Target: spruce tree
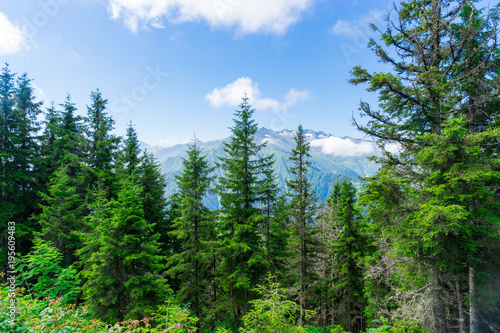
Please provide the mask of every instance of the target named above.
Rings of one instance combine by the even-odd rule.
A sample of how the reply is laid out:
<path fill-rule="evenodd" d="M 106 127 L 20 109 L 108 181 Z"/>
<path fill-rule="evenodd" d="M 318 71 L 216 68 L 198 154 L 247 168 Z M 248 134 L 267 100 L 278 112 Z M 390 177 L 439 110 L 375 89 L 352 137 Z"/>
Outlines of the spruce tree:
<path fill-rule="evenodd" d="M 40 233 L 41 238 L 50 242 L 62 255 L 62 262 L 63 267 L 68 267 L 76 260 L 75 251 L 81 247 L 81 243 L 77 234 L 82 228 L 82 220 L 84 211 L 83 200 L 79 194 L 72 178 L 69 173 L 69 167 L 66 165 L 62 165 L 54 174 L 49 186 L 48 194 L 41 193 L 43 201 L 40 205 L 42 211 L 37 217 L 42 229 Z"/>
<path fill-rule="evenodd" d="M 117 152 L 120 138 L 110 133 L 114 127 L 114 120 L 107 114 L 106 110 L 108 101 L 104 99 L 100 90 L 91 92 L 91 104 L 87 108 L 87 116 L 86 120 L 87 126 L 85 130 L 85 163 L 85 177 L 87 186 L 91 190 L 96 186 L 97 176 L 100 171 L 104 171 L 106 186 L 111 189 L 108 195 L 113 196 L 112 190 L 112 186 L 114 182 L 113 167 Z"/>
<path fill-rule="evenodd" d="M 55 104 L 52 102 L 45 112 L 45 118 L 43 122 L 44 126 L 44 130 L 40 138 L 40 143 L 39 160 L 37 164 L 37 169 L 35 170 L 37 177 L 37 184 L 40 192 L 47 193 L 47 187 L 50 179 L 60 165 L 59 160 L 60 156 L 60 152 L 55 149 L 54 145 L 59 136 L 58 130 L 61 125 L 61 120 L 60 113 L 56 108 Z"/>
<path fill-rule="evenodd" d="M 284 275 L 287 270 L 287 262 L 291 254 L 289 250 L 288 240 L 290 235 L 287 226 L 289 222 L 288 209 L 285 196 L 281 194 L 277 182 L 277 178 L 274 169 L 274 155 L 264 157 L 261 184 L 262 191 L 260 197 L 261 219 L 261 226 L 264 237 L 264 242 L 265 262 L 268 273 Z"/>
<path fill-rule="evenodd" d="M 82 165 L 84 157 L 83 150 L 83 126 L 81 117 L 75 115 L 76 109 L 75 104 L 71 102 L 71 98 L 69 93 L 63 105 L 62 103 L 63 111 L 57 111 L 53 103 L 47 110 L 45 117 L 45 128 L 41 137 L 40 162 L 36 171 L 38 178 L 38 182 L 41 192 L 47 193 L 49 181 L 58 168 L 63 164 L 68 166 L 68 170 L 70 177 L 79 182 L 77 187 L 80 194 L 84 194 L 82 175 Z"/>
<path fill-rule="evenodd" d="M 33 231 L 38 231 L 39 227 L 31 217 L 38 212 L 38 204 L 39 200 L 37 189 L 36 177 L 34 172 L 35 166 L 38 162 L 37 158 L 39 147 L 37 135 L 39 128 L 37 117 L 40 113 L 41 102 L 36 102 L 31 82 L 26 73 L 23 74 L 16 79 L 15 74 L 11 73 L 7 64 L 2 70 L 0 77 L 0 208 L 0 231 L 3 235 L 0 239 L 0 244 L 4 249 L 7 222 L 12 221 L 16 223 L 16 251 L 22 254 L 27 254 L 32 246 Z M 5 254 L 1 254 L 1 266 L 5 265 Z"/>
<path fill-rule="evenodd" d="M 168 272 L 184 282 L 177 294 L 180 302 L 184 303 L 188 302 L 192 304 L 197 317 L 201 318 L 201 310 L 206 307 L 206 296 L 209 292 L 207 283 L 210 279 L 210 254 L 207 245 L 211 240 L 213 220 L 213 215 L 203 202 L 209 192 L 212 179 L 210 173 L 214 170 L 209 165 L 203 152 L 198 145 L 198 140 L 194 138 L 193 143 L 188 146 L 187 158 L 183 160 L 183 169 L 180 175 L 176 176 L 180 202 L 180 216 L 174 220 L 172 235 L 180 240 L 182 252 L 171 255 L 168 259 L 170 268 Z"/>
<path fill-rule="evenodd" d="M 310 164 L 309 157 L 310 144 L 306 140 L 305 134 L 302 126 L 300 124 L 294 138 L 296 146 L 292 151 L 292 155 L 290 158 L 292 165 L 289 169 L 292 178 L 286 182 L 290 199 L 290 213 L 291 219 L 292 241 L 296 255 L 295 263 L 298 267 L 297 271 L 298 279 L 298 298 L 301 310 L 300 323 L 304 323 L 303 313 L 307 306 L 306 294 L 307 292 L 307 287 L 311 282 L 312 271 L 308 268 L 314 255 L 316 243 L 315 238 L 314 218 L 317 212 L 317 207 L 315 203 L 315 195 L 311 188 L 311 185 L 307 176 L 308 170 Z"/>
<path fill-rule="evenodd" d="M 88 232 L 82 235 L 82 240 L 85 245 L 79 252 L 82 259 L 83 268 L 82 275 L 85 281 L 82 288 L 86 303 L 95 315 L 107 321 L 114 321 L 129 318 L 141 318 L 147 315 L 151 315 L 159 304 L 164 300 L 169 289 L 165 279 L 159 274 L 162 270 L 158 241 L 159 235 L 153 233 L 153 229 L 144 218 L 144 211 L 142 207 L 142 188 L 133 176 L 124 177 L 120 179 L 120 185 L 116 200 L 108 200 L 103 186 L 104 180 L 102 175 L 97 187 L 92 208 L 93 213 L 88 217 Z"/>
<path fill-rule="evenodd" d="M 138 171 L 141 160 L 140 157 L 140 153 L 141 151 L 139 145 L 139 141 L 137 133 L 134 129 L 132 123 L 130 123 L 127 129 L 126 140 L 125 138 L 124 145 L 122 154 L 123 162 L 125 163 L 124 167 L 127 174 L 131 174 Z"/>
<path fill-rule="evenodd" d="M 362 263 L 370 242 L 364 234 L 363 221 L 361 216 L 356 207 L 356 189 L 350 179 L 345 177 L 334 182 L 332 192 L 327 202 L 327 206 L 330 212 L 329 216 L 332 229 L 339 231 L 337 237 L 330 240 L 331 255 L 333 259 L 333 267 L 335 275 L 331 282 L 332 293 L 337 294 L 336 303 L 345 311 L 343 319 L 345 330 L 356 333 L 364 331 L 365 327 L 364 312 L 364 280 Z"/>
<path fill-rule="evenodd" d="M 160 166 L 152 153 L 145 151 L 141 158 L 141 163 L 139 168 L 140 182 L 144 190 L 143 205 L 146 220 L 153 226 L 154 233 L 160 235 L 159 242 L 162 253 L 167 256 L 174 252 L 175 244 L 175 240 L 168 234 L 171 229 L 171 220 L 169 220 L 167 212 L 168 200 L 165 195 L 165 190 L 167 183 L 165 176 L 162 172 Z"/>
<path fill-rule="evenodd" d="M 263 159 L 257 155 L 265 145 L 256 144 L 254 136 L 257 130 L 257 125 L 252 118 L 254 111 L 248 103 L 248 97 L 244 96 L 240 108 L 235 112 L 234 125 L 231 129 L 232 135 L 228 142 L 224 142 L 224 148 L 225 157 L 219 157 L 218 167 L 223 171 L 217 186 L 217 191 L 221 208 L 219 229 L 220 235 L 218 246 L 221 260 L 219 267 L 221 282 L 224 294 L 219 296 L 218 303 L 221 310 L 231 314 L 236 326 L 241 318 L 248 310 L 249 302 L 254 296 L 252 290 L 255 285 L 260 281 L 265 269 L 263 263 L 265 256 L 262 247 L 262 236 L 259 232 L 258 221 L 260 214 L 258 205 L 262 191 L 259 181 L 261 174 Z"/>
<path fill-rule="evenodd" d="M 71 100 L 71 96 L 68 94 L 64 103 L 62 104 L 63 110 L 61 116 L 60 139 L 58 143 L 61 152 L 60 159 L 62 158 L 62 162 L 68 165 L 68 170 L 71 177 L 78 178 L 80 182 L 79 187 L 81 186 L 82 170 L 81 164 L 83 163 L 85 157 L 84 152 L 84 130 L 82 122 L 83 121 L 82 117 L 75 115 L 77 109 Z"/>
<path fill-rule="evenodd" d="M 374 109 L 366 102 L 361 102 L 360 109 L 369 119 L 366 125 L 356 123 L 360 130 L 378 139 L 379 146 L 384 150 L 383 156 L 375 159 L 383 166 L 376 176 L 369 179 L 363 199 L 376 230 L 384 231 L 383 236 L 399 255 L 407 257 L 429 271 L 427 284 L 422 282 L 427 288 L 432 311 L 430 330 L 438 332 L 447 332 L 447 309 L 444 301 L 446 277 L 457 273 L 453 268 L 458 263 L 457 240 L 467 235 L 470 226 L 480 225 L 486 229 L 492 225 L 490 221 L 470 219 L 477 207 L 460 199 L 461 192 L 455 191 L 454 201 L 449 199 L 446 189 L 454 177 L 445 178 L 441 166 L 447 164 L 457 169 L 456 174 L 475 171 L 479 173 L 465 177 L 465 188 L 473 185 L 483 171 L 470 169 L 461 157 L 453 156 L 454 147 L 444 129 L 453 117 L 459 119 L 465 115 L 471 132 L 483 131 L 497 124 L 498 112 L 494 105 L 498 105 L 498 47 L 497 38 L 498 15 L 494 10 L 485 15 L 476 9 L 473 2 L 428 0 L 430 1 L 402 1 L 397 10 L 398 17 L 392 22 L 389 17 L 385 32 L 376 27 L 384 44 L 392 49 L 388 50 L 372 39 L 370 46 L 382 62 L 392 67 L 392 73 L 371 73 L 359 66 L 354 68 L 352 83 L 369 83 L 368 91 L 379 91 L 379 110 Z M 498 154 L 496 139 L 483 141 L 483 149 L 491 154 Z M 429 164 L 424 151 L 441 151 L 440 162 Z M 394 154 L 385 149 L 389 143 L 399 147 L 399 154 Z M 491 211 L 491 206 L 478 204 L 477 209 Z M 487 184 L 493 193 L 499 188 L 493 183 Z M 446 147 L 437 147 L 438 142 L 451 144 Z M 410 270 L 412 264 L 398 266 Z M 416 314 L 408 313 L 409 319 Z M 429 140 L 438 136 L 440 140 Z"/>
<path fill-rule="evenodd" d="M 153 154 L 146 151 L 141 155 L 141 151 L 137 133 L 133 127 L 132 123 L 130 123 L 124 140 L 122 149 L 118 155 L 116 164 L 116 168 L 118 172 L 118 177 L 129 175 L 136 175 L 143 189 L 143 206 L 145 219 L 154 228 L 154 233 L 160 235 L 159 241 L 162 252 L 167 256 L 173 253 L 172 238 L 169 234 L 171 230 L 171 221 L 169 222 L 167 218 L 167 208 L 168 204 L 165 195 L 166 180 Z"/>
<path fill-rule="evenodd" d="M 15 150 L 14 142 L 14 138 L 11 133 L 15 120 L 13 111 L 15 103 L 14 95 L 15 81 L 14 83 L 15 76 L 6 64 L 2 69 L 0 80 L 0 119 L 1 123 L 0 130 L 0 214 L 0 223 L 1 243 L 2 249 L 6 248 L 7 222 L 14 221 L 16 208 L 13 200 L 14 196 L 14 181 L 12 178 L 14 174 L 14 169 L 12 165 L 11 160 Z M 3 268 L 7 263 L 6 251 L 1 251 L 1 264 Z"/>

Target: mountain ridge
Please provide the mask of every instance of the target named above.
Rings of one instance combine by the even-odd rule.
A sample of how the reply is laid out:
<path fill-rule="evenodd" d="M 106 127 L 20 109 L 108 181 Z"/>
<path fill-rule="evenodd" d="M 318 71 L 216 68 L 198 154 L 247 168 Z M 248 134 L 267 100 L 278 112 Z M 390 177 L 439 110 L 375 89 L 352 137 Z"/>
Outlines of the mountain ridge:
<path fill-rule="evenodd" d="M 311 147 L 310 169 L 308 174 L 312 187 L 320 201 L 325 200 L 329 195 L 331 184 L 337 177 L 346 175 L 356 183 L 361 183 L 360 177 L 372 176 L 377 170 L 375 163 L 367 160 L 366 157 L 380 154 L 374 142 L 369 140 L 346 137 L 339 137 L 320 131 L 305 129 L 306 140 L 310 143 Z M 294 137 L 297 130 L 287 130 L 275 131 L 261 126 L 256 133 L 254 139 L 259 144 L 266 142 L 266 146 L 259 153 L 263 156 L 274 155 L 276 176 L 279 186 L 286 192 L 286 180 L 291 179 L 288 169 L 290 165 L 289 158 L 295 145 Z M 141 141 L 140 148 L 153 153 L 161 166 L 161 170 L 165 174 L 167 181 L 166 195 L 170 195 L 176 192 L 175 175 L 180 173 L 182 169 L 182 159 L 187 157 L 186 151 L 188 143 L 177 144 L 169 147 L 153 146 Z M 222 139 L 207 141 L 198 141 L 199 145 L 204 151 L 210 165 L 215 166 L 219 156 L 224 156 L 223 145 L 230 137 Z M 216 195 L 212 193 L 205 202 L 210 209 L 218 208 L 218 200 Z M 215 175 L 220 176 L 222 171 L 216 168 Z"/>

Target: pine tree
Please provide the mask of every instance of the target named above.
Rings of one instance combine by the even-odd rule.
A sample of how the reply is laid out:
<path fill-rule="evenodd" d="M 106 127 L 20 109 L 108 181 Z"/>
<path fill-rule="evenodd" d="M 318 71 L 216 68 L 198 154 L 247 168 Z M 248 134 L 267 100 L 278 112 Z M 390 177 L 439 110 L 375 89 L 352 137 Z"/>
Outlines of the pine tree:
<path fill-rule="evenodd" d="M 307 304 L 306 295 L 307 287 L 311 282 L 311 272 L 308 267 L 315 251 L 316 243 L 314 239 L 315 228 L 314 227 L 314 219 L 317 209 L 315 202 L 315 194 L 311 189 L 311 185 L 307 177 L 308 168 L 310 164 L 309 159 L 310 144 L 306 140 L 305 134 L 302 126 L 300 124 L 294 138 L 297 146 L 292 150 L 292 155 L 290 158 L 292 165 L 289 169 L 292 178 L 286 182 L 289 191 L 291 223 L 293 240 L 297 257 L 298 273 L 299 302 L 301 311 L 300 324 L 304 323 L 303 311 L 306 310 Z"/>
<path fill-rule="evenodd" d="M 261 226 L 264 237 L 264 241 L 265 261 L 268 273 L 284 275 L 287 269 L 287 261 L 290 255 L 288 240 L 290 235 L 287 226 L 289 222 L 288 212 L 285 195 L 280 195 L 280 190 L 277 183 L 277 178 L 274 169 L 274 155 L 264 157 L 263 163 L 262 178 L 261 182 L 262 190 L 260 197 L 261 217 Z"/>
<path fill-rule="evenodd" d="M 224 294 L 219 296 L 218 302 L 225 312 L 231 313 L 236 326 L 242 317 L 248 310 L 248 303 L 253 297 L 252 289 L 261 279 L 265 268 L 262 263 L 265 256 L 262 247 L 262 239 L 258 227 L 258 220 L 260 213 L 257 205 L 259 202 L 262 191 L 259 181 L 261 174 L 263 159 L 257 156 L 264 145 L 255 144 L 254 136 L 257 130 L 257 125 L 251 117 L 254 111 L 248 103 L 248 99 L 245 95 L 240 105 L 240 109 L 236 110 L 232 135 L 229 141 L 224 144 L 225 157 L 220 157 L 218 165 L 222 172 L 217 188 L 221 209 L 219 248 L 221 261 L 219 267 L 221 282 Z"/>
<path fill-rule="evenodd" d="M 183 160 L 183 171 L 175 178 L 179 189 L 180 207 L 180 216 L 174 221 L 172 235 L 177 237 L 181 243 L 182 252 L 176 253 L 169 257 L 170 266 L 169 273 L 184 282 L 177 295 L 181 303 L 189 302 L 193 304 L 193 309 L 199 319 L 201 316 L 201 311 L 206 305 L 204 301 L 205 295 L 208 294 L 207 283 L 210 279 L 210 256 L 207 245 L 213 232 L 211 231 L 213 221 L 211 211 L 202 203 L 209 191 L 212 179 L 209 174 L 214 170 L 209 165 L 203 152 L 198 145 L 198 140 L 194 138 L 193 143 L 188 146 L 188 157 Z"/>
<path fill-rule="evenodd" d="M 127 129 L 127 135 L 124 143 L 123 154 L 123 162 L 125 163 L 124 167 L 127 174 L 131 174 L 139 169 L 140 163 L 141 162 L 140 155 L 141 150 L 140 149 L 138 136 L 131 123 L 130 123 Z"/>
<path fill-rule="evenodd" d="M 104 180 L 99 181 L 92 208 L 93 213 L 88 219 L 89 231 L 81 237 L 85 247 L 78 252 L 82 259 L 83 267 L 82 275 L 85 280 L 82 290 L 87 303 L 94 314 L 105 320 L 110 321 L 122 320 L 126 318 L 141 318 L 147 315 L 151 315 L 157 306 L 164 300 L 169 289 L 164 278 L 159 274 L 162 268 L 158 242 L 158 235 L 153 233 L 153 229 L 144 218 L 144 211 L 142 207 L 142 190 L 133 176 L 120 179 L 120 189 L 117 195 L 117 199 L 108 200 L 103 186 Z"/>
<path fill-rule="evenodd" d="M 453 159 L 453 144 L 446 147 L 436 147 L 437 142 L 449 142 L 444 130 L 451 119 L 467 115 L 471 132 L 482 131 L 496 122 L 499 113 L 491 105 L 497 105 L 498 71 L 497 16 L 495 11 L 485 16 L 480 14 L 471 2 L 430 0 L 426 1 L 403 1 L 397 9 L 398 17 L 395 22 L 389 20 L 386 30 L 382 32 L 377 28 L 385 45 L 394 48 L 390 52 L 373 40 L 369 44 L 381 61 L 393 67 L 393 73 L 370 73 L 359 66 L 354 68 L 352 83 L 369 83 L 368 91 L 378 91 L 380 111 L 372 109 L 368 103 L 362 102 L 359 109 L 370 118 L 366 125 L 356 124 L 360 130 L 377 138 L 380 147 L 384 149 L 388 143 L 396 143 L 400 151 L 398 155 L 386 151 L 381 158 L 376 158 L 382 165 L 381 171 L 368 182 L 363 200 L 377 230 L 384 230 L 384 237 L 401 256 L 406 256 L 429 270 L 428 292 L 430 296 L 432 312 L 430 327 L 432 331 L 447 332 L 445 294 L 445 273 L 453 275 L 456 255 L 456 239 L 467 233 L 464 221 L 470 213 L 472 206 L 458 205 L 447 197 L 445 189 L 453 178 L 442 178 L 443 174 L 439 163 L 429 164 L 422 154 L 428 149 L 441 151 L 440 162 L 455 167 L 466 167 L 456 173 L 466 172 L 468 168 L 460 159 Z M 496 140 L 491 140 L 483 146 L 493 154 L 497 149 Z M 477 168 L 478 174 L 466 177 L 473 185 L 481 171 Z M 441 140 L 428 140 L 437 135 Z M 471 226 L 478 222 L 469 220 Z M 456 192 L 456 200 L 461 196 Z"/>
<path fill-rule="evenodd" d="M 65 103 L 60 105 L 63 107 L 63 111 L 57 111 L 53 103 L 47 110 L 45 117 L 45 128 L 41 138 L 40 160 L 36 173 L 38 177 L 37 181 L 41 192 L 47 193 L 48 183 L 57 169 L 63 165 L 67 165 L 70 177 L 75 179 L 79 179 L 78 192 L 83 195 L 82 167 L 84 157 L 83 152 L 83 134 L 82 121 L 81 117 L 75 115 L 76 109 L 75 104 L 71 102 L 71 98 L 68 93 Z"/>
<path fill-rule="evenodd" d="M 159 243 L 160 243 L 161 252 L 168 256 L 173 253 L 172 239 L 169 235 L 171 228 L 171 222 L 167 218 L 167 208 L 168 204 L 165 195 L 166 180 L 164 175 L 162 174 L 161 169 L 154 156 L 146 151 L 141 156 L 141 151 L 138 136 L 131 122 L 127 130 L 127 134 L 123 143 L 123 147 L 117 158 L 116 167 L 119 174 L 121 169 L 124 173 L 120 176 L 132 175 L 136 175 L 143 189 L 143 206 L 145 219 L 154 228 L 154 233 L 160 235 Z"/>
<path fill-rule="evenodd" d="M 369 241 L 364 234 L 362 223 L 362 217 L 355 207 L 356 201 L 356 190 L 352 181 L 345 177 L 336 181 L 333 185 L 333 190 L 327 202 L 327 206 L 330 211 L 330 218 L 332 229 L 339 231 L 337 237 L 330 241 L 331 256 L 333 257 L 333 267 L 336 271 L 336 275 L 333 279 L 331 286 L 333 292 L 339 295 L 336 303 L 345 310 L 344 325 L 347 331 L 354 332 L 360 332 L 364 331 L 364 296 L 363 271 L 362 260 L 368 249 Z"/>
<path fill-rule="evenodd" d="M 61 151 L 62 162 L 68 165 L 69 176 L 80 179 L 82 175 L 82 164 L 85 156 L 84 153 L 84 136 L 83 138 L 84 131 L 82 123 L 82 117 L 75 115 L 76 109 L 75 105 L 71 100 L 71 96 L 68 94 L 64 103 L 62 104 L 63 110 L 61 116 L 60 139 L 58 143 Z M 80 187 L 83 184 L 79 184 Z"/>
<path fill-rule="evenodd" d="M 48 194 L 41 193 L 43 201 L 40 205 L 42 212 L 37 217 L 42 229 L 40 233 L 41 238 L 51 242 L 56 249 L 62 254 L 62 263 L 63 267 L 68 267 L 76 260 L 75 251 L 81 247 L 81 243 L 77 234 L 77 232 L 82 230 L 82 220 L 84 211 L 83 200 L 79 194 L 70 175 L 66 165 L 62 165 L 55 173 L 50 183 Z"/>
<path fill-rule="evenodd" d="M 104 171 L 106 186 L 112 191 L 112 186 L 114 182 L 113 175 L 113 165 L 115 160 L 120 139 L 111 133 L 115 121 L 107 115 L 106 108 L 108 101 L 104 99 L 101 92 L 98 90 L 91 93 L 91 105 L 87 107 L 87 126 L 85 134 L 86 144 L 86 183 L 90 190 L 96 186 L 97 176 L 101 170 Z M 114 193 L 108 193 L 112 197 Z"/>
<path fill-rule="evenodd" d="M 61 125 L 61 119 L 60 114 L 56 108 L 54 103 L 51 103 L 50 107 L 48 107 L 45 113 L 45 118 L 43 122 L 44 126 L 44 130 L 40 138 L 40 143 L 39 160 L 37 164 L 37 168 L 35 170 L 37 177 L 37 184 L 40 192 L 47 193 L 47 187 L 50 179 L 60 165 L 59 161 L 61 153 L 55 149 L 55 143 L 59 136 L 58 130 Z"/>
<path fill-rule="evenodd" d="M 143 206 L 145 214 L 145 218 L 153 227 L 154 233 L 160 235 L 159 241 L 161 252 L 167 256 L 173 253 L 175 247 L 174 243 L 177 243 L 168 235 L 171 230 L 171 221 L 167 215 L 168 200 L 165 196 L 165 190 L 167 183 L 164 175 L 161 171 L 161 169 L 153 154 L 145 151 L 141 159 L 141 163 L 139 168 L 140 180 L 142 186 L 144 190 Z"/>
<path fill-rule="evenodd" d="M 14 93 L 14 82 L 15 74 L 12 74 L 7 64 L 2 70 L 0 78 L 0 114 L 1 118 L 0 135 L 0 191 L 0 224 L 1 244 L 2 248 L 6 248 L 7 233 L 6 231 L 7 221 L 13 221 L 16 214 L 15 204 L 13 200 L 14 192 L 14 182 L 12 178 L 14 170 L 10 161 L 15 150 L 13 139 L 12 130 L 15 121 L 13 109 L 15 104 Z M 6 265 L 7 261 L 6 251 L 1 251 L 1 263 L 2 267 Z"/>
<path fill-rule="evenodd" d="M 500 204 L 496 192 L 500 185 L 500 180 L 497 175 L 500 167 L 500 159 L 498 155 L 489 155 L 486 148 L 493 142 L 500 142 L 500 127 L 490 128 L 481 132 L 471 133 L 468 121 L 453 119 L 446 123 L 442 134 L 429 134 L 424 137 L 430 144 L 416 155 L 423 169 L 430 173 L 424 182 L 425 186 L 421 209 L 416 218 L 427 224 L 431 221 L 436 225 L 438 219 L 449 223 L 440 223 L 453 242 L 442 249 L 448 259 L 448 263 L 457 281 L 461 280 L 463 266 L 468 267 L 469 279 L 468 284 L 469 292 L 470 332 L 481 332 L 479 318 L 480 309 L 478 288 L 482 285 L 477 283 L 476 270 L 483 269 L 491 262 L 495 262 L 493 255 L 498 249 L 500 218 L 497 212 L 500 211 Z M 465 322 L 465 313 L 459 313 L 461 321 Z M 419 228 L 423 235 L 430 231 Z M 493 306 L 494 310 L 499 313 L 500 308 Z M 491 294 L 484 301 L 495 295 Z M 487 279 L 484 273 L 483 281 Z"/>
<path fill-rule="evenodd" d="M 34 171 L 39 148 L 37 134 L 39 127 L 37 117 L 40 113 L 41 102 L 36 102 L 30 80 L 25 72 L 16 79 L 15 74 L 11 73 L 7 64 L 2 70 L 0 77 L 0 183 L 1 190 L 0 197 L 0 231 L 2 235 L 0 245 L 5 246 L 6 234 L 5 229 L 8 221 L 16 221 L 16 251 L 22 254 L 27 254 L 32 246 L 33 232 L 40 228 L 31 217 L 38 212 L 38 205 L 39 199 L 37 191 L 36 177 Z M 1 265 L 5 264 L 5 254 L 2 254 Z"/>

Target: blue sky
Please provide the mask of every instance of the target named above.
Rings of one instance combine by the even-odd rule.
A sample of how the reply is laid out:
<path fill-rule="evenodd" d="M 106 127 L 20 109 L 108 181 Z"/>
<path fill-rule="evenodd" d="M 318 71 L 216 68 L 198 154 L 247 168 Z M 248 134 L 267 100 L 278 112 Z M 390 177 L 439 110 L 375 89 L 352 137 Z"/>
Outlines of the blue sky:
<path fill-rule="evenodd" d="M 98 88 L 109 101 L 109 113 L 116 120 L 116 134 L 123 135 L 128 122 L 134 122 L 140 139 L 151 144 L 168 145 L 188 141 L 194 134 L 203 141 L 229 136 L 234 111 L 245 90 L 255 108 L 255 118 L 259 125 L 277 130 L 295 128 L 300 124 L 307 128 L 340 136 L 363 137 L 350 123 L 352 111 L 356 114 L 360 99 L 373 102 L 377 97 L 348 83 L 352 66 L 359 64 L 372 70 L 380 68 L 376 58 L 366 46 L 369 37 L 375 36 L 368 27 L 369 22 L 383 24 L 383 18 L 393 1 L 381 0 L 144 0 L 22 0 L 0 2 L 0 61 L 9 63 L 12 72 L 26 72 L 34 81 L 38 95 L 46 108 L 52 100 L 59 105 L 70 92 L 81 114 L 85 114 L 91 91 Z"/>

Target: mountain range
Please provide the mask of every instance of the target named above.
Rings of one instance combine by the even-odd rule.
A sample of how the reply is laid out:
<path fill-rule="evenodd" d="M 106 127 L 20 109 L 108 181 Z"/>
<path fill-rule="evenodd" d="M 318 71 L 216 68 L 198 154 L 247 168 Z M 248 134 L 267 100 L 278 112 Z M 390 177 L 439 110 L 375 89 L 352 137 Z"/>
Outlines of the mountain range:
<path fill-rule="evenodd" d="M 374 162 L 368 161 L 367 157 L 379 154 L 379 151 L 373 141 L 343 137 L 339 137 L 329 134 L 306 129 L 304 130 L 307 140 L 310 144 L 310 168 L 308 174 L 309 179 L 320 202 L 326 199 L 329 195 L 331 184 L 338 176 L 347 176 L 357 183 L 361 182 L 360 177 L 372 176 L 377 172 L 377 166 Z M 275 131 L 265 128 L 259 128 L 254 138 L 257 143 L 266 143 L 266 147 L 259 152 L 264 156 L 274 154 L 275 164 L 275 170 L 280 188 L 286 191 L 286 180 L 291 178 L 288 169 L 291 165 L 289 159 L 292 150 L 295 146 L 294 136 L 297 130 L 287 130 Z M 153 153 L 161 165 L 161 169 L 167 179 L 166 195 L 173 194 L 176 190 L 175 175 L 180 173 L 182 169 L 182 159 L 187 157 L 186 151 L 188 147 L 187 143 L 168 147 L 154 146 L 141 142 L 141 148 Z M 231 138 L 229 137 L 223 139 L 204 142 L 199 142 L 199 146 L 203 149 L 210 164 L 214 167 L 219 157 L 224 155 L 223 144 Z M 212 193 L 205 202 L 209 208 L 214 209 L 219 207 L 217 196 Z M 220 176 L 220 170 L 215 168 L 215 175 Z"/>

